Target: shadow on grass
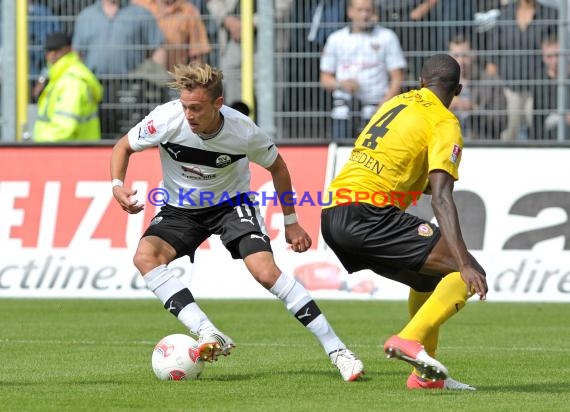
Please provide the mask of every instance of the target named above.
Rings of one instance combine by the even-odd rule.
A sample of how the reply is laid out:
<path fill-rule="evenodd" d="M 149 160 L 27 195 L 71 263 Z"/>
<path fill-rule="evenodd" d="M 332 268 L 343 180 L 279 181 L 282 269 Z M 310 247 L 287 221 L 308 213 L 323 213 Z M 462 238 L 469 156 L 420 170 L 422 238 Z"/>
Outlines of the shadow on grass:
<path fill-rule="evenodd" d="M 331 379 L 343 382 L 339 372 L 335 370 L 295 369 L 297 370 L 279 371 L 270 371 L 266 370 L 253 373 L 234 374 L 209 376 L 202 376 L 199 381 L 222 382 L 257 380 L 267 378 L 272 378 L 278 376 L 283 380 L 292 380 L 297 379 L 306 381 L 307 377 L 321 377 L 324 379 Z M 364 382 L 369 382 L 377 380 L 387 381 L 388 380 L 400 380 L 404 379 L 399 372 L 385 371 L 379 372 L 375 371 L 367 372 L 359 379 L 353 383 Z"/>
<path fill-rule="evenodd" d="M 202 375 L 199 379 L 200 382 L 208 383 L 225 382 L 236 382 L 272 380 L 273 378 L 278 377 L 283 381 L 297 381 L 306 383 L 308 378 L 315 378 L 343 382 L 338 371 L 334 369 L 327 370 L 323 369 L 319 370 L 311 369 L 292 369 L 285 371 L 280 371 L 260 370 L 253 373 L 234 373 L 224 374 L 220 373 L 206 374 Z M 61 378 L 49 378 L 43 379 L 39 378 L 25 379 L 21 379 L 14 381 L 0 380 L 0 387 L 18 387 L 20 386 L 28 388 L 36 386 L 54 385 L 58 386 L 65 385 L 85 386 L 92 385 L 96 386 L 103 385 L 137 385 L 142 384 L 140 380 L 133 380 L 128 376 L 123 375 L 124 379 L 119 378 L 111 379 L 107 377 Z M 396 371 L 376 371 L 368 371 L 359 379 L 351 384 L 381 382 L 405 382 L 406 376 Z M 561 383 L 558 390 L 562 392 L 565 387 Z M 489 390 L 500 390 L 493 387 Z M 161 381 L 150 378 L 156 382 Z"/>

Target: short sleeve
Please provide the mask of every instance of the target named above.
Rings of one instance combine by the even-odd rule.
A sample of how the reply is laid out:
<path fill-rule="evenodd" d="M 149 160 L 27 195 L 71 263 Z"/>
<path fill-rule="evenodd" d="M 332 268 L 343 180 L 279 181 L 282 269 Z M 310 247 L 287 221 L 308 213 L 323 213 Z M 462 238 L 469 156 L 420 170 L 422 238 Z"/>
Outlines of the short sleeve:
<path fill-rule="evenodd" d="M 435 125 L 431 139 L 428 144 L 428 164 L 429 172 L 436 170 L 442 170 L 450 174 L 457 181 L 459 177 L 458 170 L 461 158 L 463 147 L 463 139 L 458 121 L 453 119 L 447 119 Z"/>
<path fill-rule="evenodd" d="M 248 152 L 248 158 L 253 162 L 265 168 L 270 167 L 276 160 L 278 153 L 277 147 L 269 136 L 258 127 L 256 125 L 255 127 L 248 144 L 249 149 Z"/>
<path fill-rule="evenodd" d="M 387 67 L 389 71 L 406 68 L 407 64 L 398 38 L 396 34 L 392 31 L 389 31 L 389 40 L 387 43 L 387 51 L 388 55 L 386 61 Z"/>
<path fill-rule="evenodd" d="M 129 143 L 132 149 L 136 151 L 141 151 L 147 148 L 156 146 L 162 142 L 167 141 L 170 135 L 169 128 L 170 116 L 169 118 L 167 108 L 174 110 L 176 109 L 171 106 L 174 102 L 157 107 L 152 111 L 142 120 L 127 133 Z"/>
<path fill-rule="evenodd" d="M 329 36 L 326 42 L 321 55 L 320 62 L 320 71 L 331 73 L 335 73 L 337 70 L 337 49 L 335 40 L 336 36 L 333 35 Z"/>

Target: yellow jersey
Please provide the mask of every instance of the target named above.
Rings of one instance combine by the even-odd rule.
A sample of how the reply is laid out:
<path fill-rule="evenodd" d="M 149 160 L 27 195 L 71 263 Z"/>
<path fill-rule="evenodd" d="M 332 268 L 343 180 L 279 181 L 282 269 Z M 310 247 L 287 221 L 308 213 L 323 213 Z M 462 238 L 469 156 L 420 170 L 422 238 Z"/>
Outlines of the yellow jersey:
<path fill-rule="evenodd" d="M 428 173 L 434 170 L 442 170 L 448 173 L 456 180 L 463 147 L 463 140 L 458 119 L 449 111 L 432 91 L 425 87 L 395 96 L 380 107 L 360 134 L 346 164 L 330 184 L 328 191 L 332 199 L 325 207 L 351 203 L 366 203 L 381 207 L 392 205 L 404 210 L 411 204 L 416 202 L 422 193 L 429 193 Z"/>

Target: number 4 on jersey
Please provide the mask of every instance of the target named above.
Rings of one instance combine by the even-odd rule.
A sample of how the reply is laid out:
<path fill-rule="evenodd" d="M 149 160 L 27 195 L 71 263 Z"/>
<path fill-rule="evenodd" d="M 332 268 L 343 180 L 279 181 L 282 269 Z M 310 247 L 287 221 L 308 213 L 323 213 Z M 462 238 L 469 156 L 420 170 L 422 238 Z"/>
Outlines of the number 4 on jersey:
<path fill-rule="evenodd" d="M 405 104 L 401 104 L 391 109 L 382 115 L 374 125 L 369 129 L 368 133 L 368 137 L 363 141 L 362 146 L 375 150 L 378 144 L 377 139 L 379 138 L 383 138 L 389 130 L 388 125 L 406 106 Z"/>

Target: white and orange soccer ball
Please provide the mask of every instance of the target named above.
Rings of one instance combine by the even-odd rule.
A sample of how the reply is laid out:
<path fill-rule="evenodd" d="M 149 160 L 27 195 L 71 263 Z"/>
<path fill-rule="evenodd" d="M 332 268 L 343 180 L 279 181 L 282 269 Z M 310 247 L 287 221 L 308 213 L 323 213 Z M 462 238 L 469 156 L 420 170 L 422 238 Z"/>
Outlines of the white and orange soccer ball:
<path fill-rule="evenodd" d="M 161 380 L 194 380 L 199 378 L 204 368 L 205 364 L 203 360 L 199 358 L 198 347 L 198 342 L 186 334 L 171 334 L 160 340 L 153 349 L 151 362 L 154 373 Z"/>

